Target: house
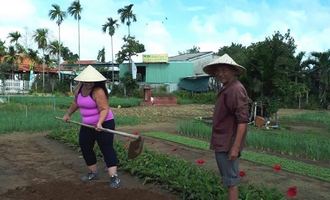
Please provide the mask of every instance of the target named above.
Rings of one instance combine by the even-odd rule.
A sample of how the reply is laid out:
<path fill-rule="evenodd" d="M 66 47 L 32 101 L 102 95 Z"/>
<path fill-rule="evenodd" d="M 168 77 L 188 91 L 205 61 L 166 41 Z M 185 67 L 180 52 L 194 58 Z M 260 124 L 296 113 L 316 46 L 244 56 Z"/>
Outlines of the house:
<path fill-rule="evenodd" d="M 99 71 L 110 81 L 112 80 L 112 71 L 114 74 L 114 79 L 115 81 L 119 81 L 119 69 L 118 64 L 113 64 L 110 62 L 100 62 L 96 60 L 80 60 L 76 62 L 72 64 L 73 63 L 63 62 L 61 65 L 61 74 L 65 75 L 66 76 L 70 76 L 74 77 L 78 74 L 89 65 L 91 65 Z"/>
<path fill-rule="evenodd" d="M 172 92 L 180 88 L 186 90 L 199 92 L 208 90 L 208 82 L 209 76 L 203 72 L 202 68 L 206 64 L 210 62 L 216 58 L 213 52 L 209 51 L 210 52 L 204 52 L 183 54 L 171 57 L 168 57 L 167 54 L 159 54 L 143 55 L 143 61 L 140 63 L 135 63 L 137 71 L 137 80 L 140 85 L 149 85 L 154 88 L 161 86 L 166 86 L 167 92 Z M 123 77 L 126 72 L 131 72 L 130 68 L 128 63 L 124 63 L 119 65 L 120 71 L 120 77 Z"/>
<path fill-rule="evenodd" d="M 55 68 L 51 68 L 34 62 L 28 57 L 23 54 L 20 54 L 19 59 L 17 59 L 17 64 L 16 62 L 17 67 L 13 69 L 14 70 L 9 69 L 4 72 L 2 72 L 4 75 L 3 80 L 0 80 L 0 92 L 3 94 L 13 94 L 24 93 L 22 94 L 28 93 L 33 81 L 36 74 L 43 74 L 41 73 L 49 74 L 55 76 L 57 76 L 58 70 Z M 0 56 L 0 61 L 3 62 L 3 57 L 1 58 Z"/>

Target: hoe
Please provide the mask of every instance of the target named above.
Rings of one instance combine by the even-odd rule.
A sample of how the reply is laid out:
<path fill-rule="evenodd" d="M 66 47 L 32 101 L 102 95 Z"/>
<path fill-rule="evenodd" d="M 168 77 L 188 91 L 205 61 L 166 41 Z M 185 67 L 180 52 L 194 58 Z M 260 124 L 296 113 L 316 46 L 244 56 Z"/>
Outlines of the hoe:
<path fill-rule="evenodd" d="M 129 159 L 133 159 L 140 155 L 143 149 L 144 138 L 139 135 L 130 134 L 125 132 L 117 131 L 109 129 L 103 128 L 100 130 L 110 133 L 112 133 L 127 137 L 132 138 L 136 139 L 135 140 L 130 142 L 129 144 L 128 151 L 128 157 Z M 68 122 L 79 125 L 94 129 L 96 128 L 94 126 L 78 122 L 72 120 L 68 120 Z M 54 117 L 57 119 L 62 120 L 62 118 L 58 117 Z"/>

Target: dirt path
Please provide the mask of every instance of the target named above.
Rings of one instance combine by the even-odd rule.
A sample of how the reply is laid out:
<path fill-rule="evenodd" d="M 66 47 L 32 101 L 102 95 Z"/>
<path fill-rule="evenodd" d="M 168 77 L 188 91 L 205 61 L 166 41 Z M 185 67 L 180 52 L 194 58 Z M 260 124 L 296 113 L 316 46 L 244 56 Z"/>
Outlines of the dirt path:
<path fill-rule="evenodd" d="M 172 194 L 162 190 L 156 186 L 152 185 L 142 185 L 139 180 L 125 173 L 120 171 L 120 176 L 123 182 L 123 189 L 115 190 L 111 190 L 107 185 L 107 176 L 103 170 L 100 170 L 101 178 L 98 182 L 90 184 L 82 184 L 78 178 L 85 172 L 85 164 L 79 153 L 74 151 L 69 147 L 56 141 L 47 138 L 45 134 L 32 134 L 17 133 L 6 135 L 0 135 L 0 199 L 3 200 L 41 200 L 80 199 L 78 200 L 103 199 L 107 199 L 112 198 L 117 200 L 126 199 L 138 199 L 142 200 L 147 199 L 175 199 L 176 197 Z M 278 188 L 284 195 L 288 187 L 297 185 L 298 191 L 297 199 L 310 200 L 323 200 L 330 199 L 330 183 L 321 181 L 311 178 L 283 171 L 275 173 L 272 168 L 245 161 L 242 161 L 240 168 L 247 173 L 242 182 L 248 182 L 258 185 Z M 118 127 L 118 130 L 130 132 L 137 131 L 141 132 L 154 131 L 163 131 L 173 133 L 175 132 L 176 121 L 182 119 L 191 119 L 197 117 L 201 117 L 210 116 L 212 112 L 212 106 L 188 105 L 186 106 L 160 107 L 139 107 L 132 109 L 115 109 L 115 113 L 121 113 L 121 115 L 133 116 L 134 115 L 146 119 L 148 124 L 128 127 Z M 209 169 L 217 171 L 217 169 L 212 152 L 192 149 L 169 142 L 165 142 L 150 138 L 146 138 L 145 147 L 164 153 L 177 156 L 192 162 L 193 165 L 197 159 L 203 159 L 207 162 L 202 166 Z M 104 169 L 103 164 L 98 169 Z"/>
<path fill-rule="evenodd" d="M 240 168 L 247 174 L 242 180 L 242 182 L 249 183 L 256 185 L 276 188 L 285 195 L 288 188 L 292 186 L 296 186 L 298 191 L 297 198 L 295 199 L 310 200 L 326 200 L 330 199 L 330 183 L 307 177 L 284 171 L 276 172 L 275 173 L 271 167 L 264 166 L 247 161 L 241 159 Z M 166 142 L 151 138 L 145 138 L 145 147 L 159 152 L 177 156 L 186 160 L 191 161 L 193 165 L 197 159 L 202 159 L 206 161 L 204 167 L 218 172 L 213 153 L 212 151 L 205 151 L 196 149 L 192 149 L 187 147 L 170 142 Z M 118 129 L 129 132 L 138 131 L 142 133 L 148 131 L 160 131 L 175 132 L 175 128 L 172 123 L 160 123 L 158 124 L 154 123 L 154 124 L 134 126 L 135 127 L 122 127 Z"/>
<path fill-rule="evenodd" d="M 94 199 L 99 200 L 108 198 L 119 200 L 128 199 L 132 200 L 167 199 L 177 199 L 174 195 L 164 191 L 153 185 L 144 185 L 137 179 L 123 172 L 119 172 L 123 185 L 121 189 L 114 190 L 109 188 L 107 183 L 108 179 L 103 165 L 99 166 L 101 179 L 94 183 L 82 184 L 78 178 L 85 172 L 85 167 L 84 162 L 79 153 L 74 151 L 67 146 L 45 137 L 45 134 L 21 134 L 0 135 L 0 199 L 5 200 L 56 200 L 71 199 L 87 200 Z"/>

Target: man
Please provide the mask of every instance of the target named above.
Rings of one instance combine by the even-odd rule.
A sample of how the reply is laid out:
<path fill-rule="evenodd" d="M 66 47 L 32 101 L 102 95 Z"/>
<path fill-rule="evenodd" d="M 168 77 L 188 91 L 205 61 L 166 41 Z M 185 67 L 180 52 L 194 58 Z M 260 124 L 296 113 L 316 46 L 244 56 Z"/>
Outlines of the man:
<path fill-rule="evenodd" d="M 233 200 L 237 200 L 239 195 L 238 189 L 239 177 L 239 163 L 238 159 L 243 147 L 247 130 L 248 116 L 248 95 L 243 85 L 237 80 L 239 75 L 246 71 L 244 67 L 239 65 L 229 56 L 226 54 L 207 65 L 203 68 L 204 72 L 213 76 L 222 83 L 222 87 L 218 95 L 215 105 L 213 117 L 213 122 L 211 142 L 210 148 L 215 151 L 215 156 L 224 186 L 228 187 L 228 199 Z"/>

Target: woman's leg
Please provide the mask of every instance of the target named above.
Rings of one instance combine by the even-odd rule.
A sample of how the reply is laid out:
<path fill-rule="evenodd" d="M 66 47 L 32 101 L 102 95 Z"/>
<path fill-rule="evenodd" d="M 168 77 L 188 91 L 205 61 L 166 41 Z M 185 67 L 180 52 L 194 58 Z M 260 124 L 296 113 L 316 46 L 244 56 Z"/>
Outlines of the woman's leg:
<path fill-rule="evenodd" d="M 112 188 L 116 188 L 120 187 L 120 180 L 118 177 L 117 173 L 117 169 L 118 161 L 116 153 L 113 147 L 113 143 L 114 133 L 102 132 L 97 135 L 97 141 L 101 151 L 104 157 L 104 160 L 108 169 L 108 173 L 110 177 L 110 185 Z M 115 125 L 114 120 L 110 120 L 103 123 L 102 126 L 108 129 L 112 129 L 113 130 L 115 129 Z"/>
<path fill-rule="evenodd" d="M 103 132 L 99 132 L 101 133 L 97 134 L 96 139 L 104 158 L 104 160 L 108 169 L 108 172 L 110 176 L 116 175 L 117 173 L 117 169 L 118 161 L 116 153 L 113 147 L 113 141 L 114 135 L 113 133 Z M 115 125 L 114 120 L 110 120 L 105 122 L 101 125 L 105 128 L 113 130 L 115 129 Z"/>
<path fill-rule="evenodd" d="M 93 147 L 94 149 L 95 139 L 95 134 L 93 129 L 85 127 L 82 126 L 80 129 L 79 139 L 79 143 L 82 153 L 83 157 L 88 168 L 91 172 L 96 173 L 97 173 L 97 164 L 96 166 L 97 161 L 95 153 Z"/>

